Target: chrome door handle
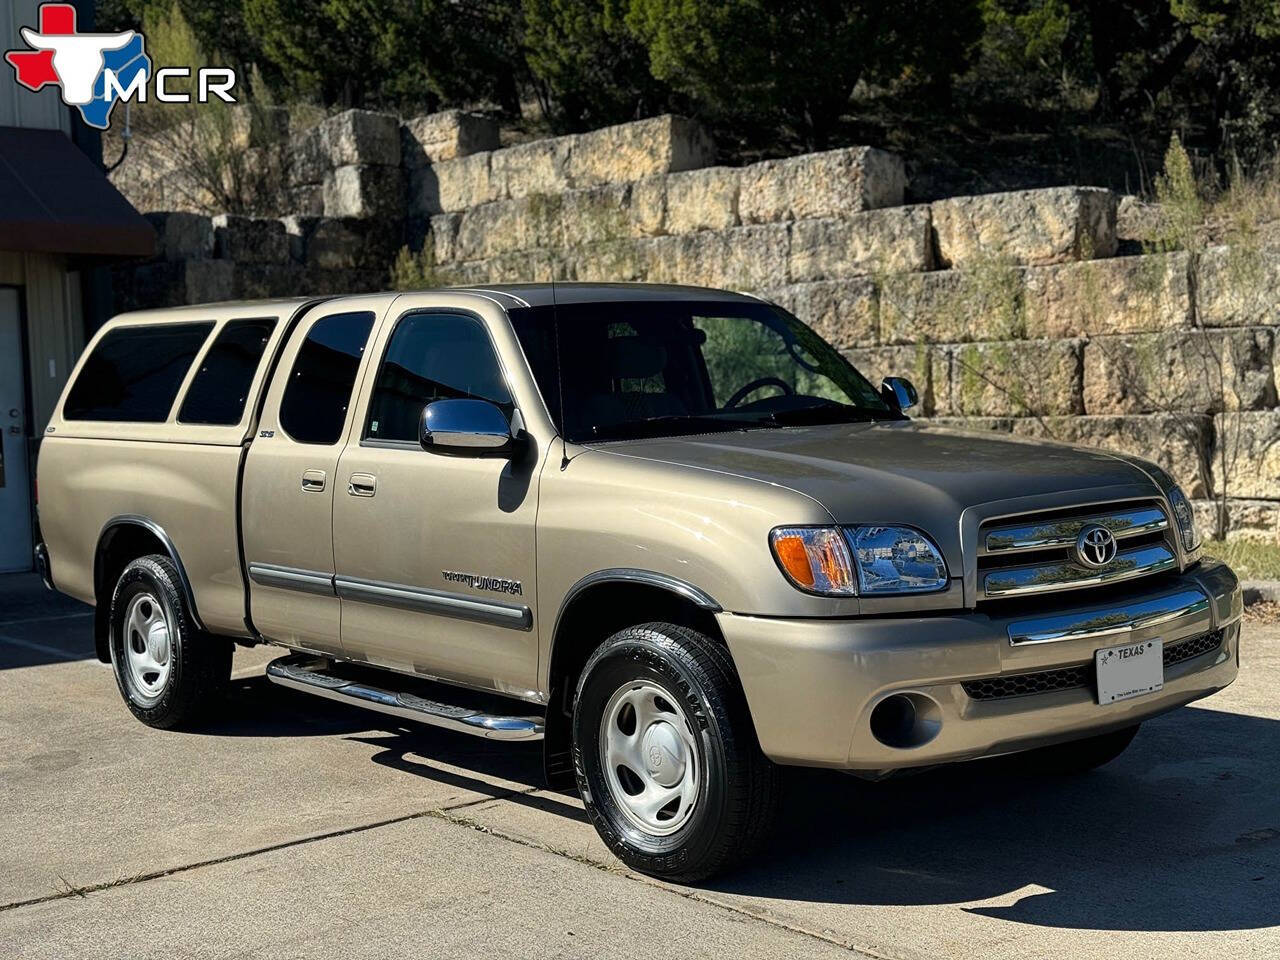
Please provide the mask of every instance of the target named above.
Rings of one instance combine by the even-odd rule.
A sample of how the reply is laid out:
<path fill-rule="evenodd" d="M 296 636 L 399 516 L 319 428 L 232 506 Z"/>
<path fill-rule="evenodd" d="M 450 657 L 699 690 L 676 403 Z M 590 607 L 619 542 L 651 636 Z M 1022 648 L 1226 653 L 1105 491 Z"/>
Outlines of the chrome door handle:
<path fill-rule="evenodd" d="M 365 497 L 373 497 L 376 493 L 377 480 L 373 475 L 365 474 L 353 474 L 350 479 L 347 493 L 352 496 Z"/>
<path fill-rule="evenodd" d="M 326 483 L 326 475 L 324 471 L 318 470 L 307 470 L 302 474 L 301 487 L 303 491 L 310 492 L 321 492 L 325 489 Z"/>

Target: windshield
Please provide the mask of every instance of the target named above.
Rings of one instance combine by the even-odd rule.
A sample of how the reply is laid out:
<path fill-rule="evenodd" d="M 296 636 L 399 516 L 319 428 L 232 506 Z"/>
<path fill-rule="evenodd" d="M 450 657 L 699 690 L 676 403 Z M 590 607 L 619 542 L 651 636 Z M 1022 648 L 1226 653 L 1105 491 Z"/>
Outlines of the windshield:
<path fill-rule="evenodd" d="M 655 300 L 563 305 L 511 311 L 512 320 L 558 428 L 567 439 L 579 443 L 729 430 L 898 418 L 864 377 L 837 351 L 796 318 L 765 303 Z"/>

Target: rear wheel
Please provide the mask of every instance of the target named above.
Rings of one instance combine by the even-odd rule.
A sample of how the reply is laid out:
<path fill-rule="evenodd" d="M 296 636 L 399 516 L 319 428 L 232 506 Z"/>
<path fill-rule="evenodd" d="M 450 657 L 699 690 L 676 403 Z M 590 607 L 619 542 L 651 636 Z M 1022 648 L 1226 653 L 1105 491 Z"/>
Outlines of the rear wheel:
<path fill-rule="evenodd" d="M 1049 775 L 1067 775 L 1082 774 L 1115 760 L 1130 744 L 1140 728 L 1140 723 L 1104 734 L 1033 750 L 1021 755 L 1019 759 L 1025 767 L 1035 773 Z"/>
<path fill-rule="evenodd" d="M 667 623 L 652 623 L 621 630 L 596 650 L 585 666 L 578 685 L 573 721 L 573 754 L 578 786 L 594 826 L 614 854 L 634 869 L 670 880 L 690 882 L 704 879 L 751 854 L 768 836 L 776 811 L 780 783 L 777 768 L 761 753 L 733 665 L 725 649 L 697 631 Z"/>
<path fill-rule="evenodd" d="M 120 692 L 133 715 L 146 724 L 160 728 L 173 728 L 192 721 L 220 697 L 229 679 L 233 645 L 227 640 L 198 631 L 181 592 L 178 572 L 168 557 L 153 555 L 136 559 L 123 570 L 113 595 L 110 612 L 110 655 Z"/>

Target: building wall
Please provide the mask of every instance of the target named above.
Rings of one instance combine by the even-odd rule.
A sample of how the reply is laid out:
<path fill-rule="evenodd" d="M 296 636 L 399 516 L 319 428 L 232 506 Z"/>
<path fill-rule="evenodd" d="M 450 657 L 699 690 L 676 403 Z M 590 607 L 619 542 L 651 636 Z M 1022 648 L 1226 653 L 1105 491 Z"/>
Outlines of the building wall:
<path fill-rule="evenodd" d="M 57 89 L 50 85 L 36 93 L 20 88 L 15 79 L 13 70 L 6 65 L 0 72 L 0 126 L 14 126 L 42 129 L 57 129 L 71 135 L 71 116 L 62 103 Z M 38 7 L 41 0 L 3 0 L 0 4 L 0 50 L 25 48 L 20 32 L 22 26 L 34 27 L 38 25 Z"/>
<path fill-rule="evenodd" d="M 65 384 L 70 370 L 84 345 L 84 324 L 79 273 L 67 269 L 66 258 L 58 255 L 28 254 L 0 251 L 0 284 L 22 287 L 24 301 L 28 352 L 28 386 L 32 401 L 32 421 L 36 438 L 41 436 Z"/>

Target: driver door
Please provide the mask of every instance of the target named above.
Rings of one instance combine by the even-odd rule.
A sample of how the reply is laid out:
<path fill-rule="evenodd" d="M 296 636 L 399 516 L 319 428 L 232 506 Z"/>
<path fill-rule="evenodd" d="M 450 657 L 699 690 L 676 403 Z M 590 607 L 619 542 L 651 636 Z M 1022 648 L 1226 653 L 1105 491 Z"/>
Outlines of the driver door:
<path fill-rule="evenodd" d="M 517 407 L 489 325 L 507 322 L 503 313 L 489 318 L 471 310 L 429 305 L 440 297 L 412 297 L 396 307 L 373 347 L 377 363 L 367 379 L 352 437 L 338 465 L 333 518 L 336 582 L 342 606 L 342 642 L 348 656 L 386 667 L 522 697 L 535 696 L 538 655 L 534 547 L 539 457 L 531 444 L 521 458 L 443 454 L 425 451 L 419 439 L 422 410 L 432 400 L 469 397 L 494 403 L 511 420 Z"/>

